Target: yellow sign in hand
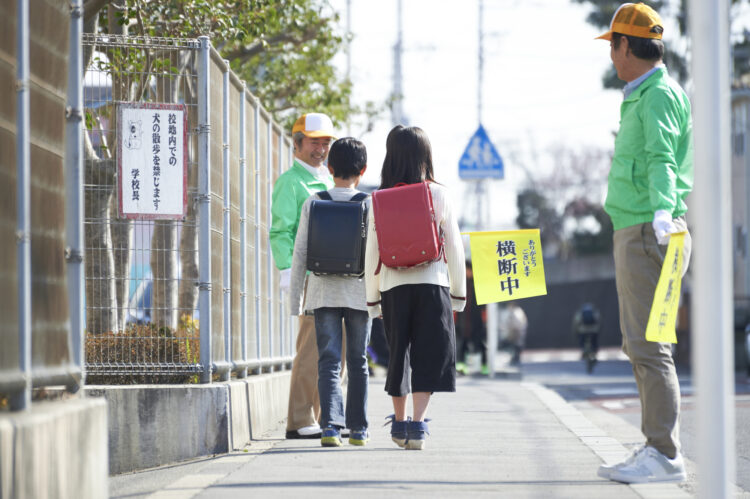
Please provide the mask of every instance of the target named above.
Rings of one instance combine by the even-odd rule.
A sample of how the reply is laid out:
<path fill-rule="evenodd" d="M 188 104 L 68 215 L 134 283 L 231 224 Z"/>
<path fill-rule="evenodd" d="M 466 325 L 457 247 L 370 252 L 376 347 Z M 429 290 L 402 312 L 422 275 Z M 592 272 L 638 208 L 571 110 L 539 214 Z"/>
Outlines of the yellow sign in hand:
<path fill-rule="evenodd" d="M 685 232 L 671 234 L 659 280 L 657 284 L 646 330 L 646 340 L 651 342 L 668 343 L 677 343 L 675 328 L 680 295 L 683 264 L 683 251 Z"/>
<path fill-rule="evenodd" d="M 483 304 L 513 300 L 547 294 L 546 290 L 539 229 L 526 230 L 479 232 L 469 232 L 475 293 L 477 304 Z"/>

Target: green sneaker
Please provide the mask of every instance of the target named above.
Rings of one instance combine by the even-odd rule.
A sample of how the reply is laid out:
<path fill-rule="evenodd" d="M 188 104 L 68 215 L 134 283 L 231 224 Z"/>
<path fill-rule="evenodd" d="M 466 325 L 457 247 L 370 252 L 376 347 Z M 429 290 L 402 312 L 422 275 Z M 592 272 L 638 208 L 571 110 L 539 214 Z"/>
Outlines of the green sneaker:
<path fill-rule="evenodd" d="M 342 446 L 342 442 L 339 429 L 332 427 L 327 427 L 322 430 L 321 443 L 322 447 L 337 447 Z"/>
<path fill-rule="evenodd" d="M 360 430 L 353 430 L 350 432 L 350 436 L 348 441 L 350 445 L 363 446 L 369 441 L 369 432 L 365 429 Z"/>
<path fill-rule="evenodd" d="M 457 362 L 456 365 L 456 372 L 463 375 L 467 374 L 468 370 L 467 365 L 463 362 Z"/>
<path fill-rule="evenodd" d="M 480 373 L 483 375 L 489 375 L 489 367 L 485 364 L 483 364 L 480 369 Z"/>

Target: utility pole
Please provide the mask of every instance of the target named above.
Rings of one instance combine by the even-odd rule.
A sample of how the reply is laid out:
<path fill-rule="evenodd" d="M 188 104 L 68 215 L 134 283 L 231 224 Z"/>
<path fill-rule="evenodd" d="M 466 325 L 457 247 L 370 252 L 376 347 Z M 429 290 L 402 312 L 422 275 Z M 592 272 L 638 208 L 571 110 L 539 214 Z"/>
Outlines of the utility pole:
<path fill-rule="evenodd" d="M 402 65 L 403 43 L 402 16 L 402 0 L 397 0 L 397 40 L 393 48 L 394 52 L 393 89 L 391 107 L 392 125 L 403 124 L 403 113 L 402 104 L 403 100 L 402 81 Z"/>
<path fill-rule="evenodd" d="M 487 355 L 487 362 L 489 369 L 489 377 L 494 378 L 497 345 L 498 341 L 497 337 L 499 314 L 497 303 L 488 303 L 486 307 Z M 478 125 L 482 127 L 483 96 L 484 44 L 484 30 L 483 26 L 484 12 L 484 0 L 478 0 L 478 62 L 477 85 L 477 111 Z M 491 224 L 491 203 L 487 186 L 487 180 L 483 179 L 474 180 L 476 202 L 477 230 L 489 229 Z"/>
<path fill-rule="evenodd" d="M 478 125 L 482 126 L 483 90 L 483 74 L 484 58 L 483 54 L 484 32 L 483 26 L 484 6 L 484 0 L 478 0 L 478 56 L 477 91 L 477 109 Z M 478 179 L 474 181 L 474 195 L 476 203 L 476 226 L 477 230 L 481 230 L 485 228 L 486 222 L 489 221 L 489 215 L 488 200 L 486 195 L 485 182 Z"/>
<path fill-rule="evenodd" d="M 483 51 L 484 33 L 483 26 L 484 4 L 483 0 L 479 0 L 478 17 L 478 71 L 477 94 L 477 107 L 478 123 L 482 125 L 483 87 L 483 72 L 484 60 Z"/>
<path fill-rule="evenodd" d="M 691 324 L 693 380 L 696 394 L 698 497 L 702 499 L 734 497 L 733 484 L 736 480 L 735 432 L 732 300 L 731 155 L 729 138 L 731 134 L 730 115 L 729 0 L 711 2 L 692 0 L 688 3 L 690 10 L 690 28 L 692 44 L 692 65 L 695 93 L 693 99 L 695 151 L 694 164 L 699 165 L 716 165 L 709 169 L 696 167 L 693 204 L 696 208 L 694 218 L 696 236 L 693 246 L 694 307 Z"/>
<path fill-rule="evenodd" d="M 346 5 L 346 79 L 351 85 L 351 43 L 352 39 L 351 20 L 351 0 L 347 0 Z M 351 120 L 348 114 L 346 119 L 347 131 L 347 136 L 351 136 Z"/>

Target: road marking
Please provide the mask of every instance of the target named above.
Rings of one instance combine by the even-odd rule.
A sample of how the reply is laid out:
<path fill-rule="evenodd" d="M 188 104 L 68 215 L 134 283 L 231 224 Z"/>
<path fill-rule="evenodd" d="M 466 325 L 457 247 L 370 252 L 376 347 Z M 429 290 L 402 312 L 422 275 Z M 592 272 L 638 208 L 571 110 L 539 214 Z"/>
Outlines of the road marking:
<path fill-rule="evenodd" d="M 621 401 L 606 401 L 601 404 L 602 406 L 603 407 L 609 410 L 620 410 L 626 408 L 625 404 Z"/>
<path fill-rule="evenodd" d="M 523 352 L 521 357 L 522 363 L 568 362 L 581 361 L 581 350 L 577 349 L 558 349 L 556 350 L 528 350 Z M 598 350 L 597 357 L 598 361 L 610 361 L 614 360 L 621 361 L 629 360 L 622 350 L 618 348 L 606 348 Z"/>
<path fill-rule="evenodd" d="M 638 396 L 637 388 L 633 387 L 617 387 L 613 388 L 595 388 L 591 390 L 592 394 L 597 397 L 606 397 L 619 396 L 624 397 L 630 395 Z"/>

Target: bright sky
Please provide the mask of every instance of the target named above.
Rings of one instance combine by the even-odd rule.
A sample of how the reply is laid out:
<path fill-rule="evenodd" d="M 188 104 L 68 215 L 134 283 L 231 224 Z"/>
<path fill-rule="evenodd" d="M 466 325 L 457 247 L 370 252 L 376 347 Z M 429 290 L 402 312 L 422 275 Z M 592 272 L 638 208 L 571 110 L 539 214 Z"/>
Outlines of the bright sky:
<path fill-rule="evenodd" d="M 531 167 L 535 153 L 542 165 L 553 160 L 546 152 L 550 146 L 564 144 L 575 150 L 590 147 L 611 149 L 619 117 L 620 91 L 602 89 L 601 76 L 610 63 L 608 42 L 594 39 L 600 32 L 585 21 L 589 7 L 563 0 L 484 0 L 484 87 L 483 124 L 505 163 L 505 180 L 491 181 L 492 209 L 491 228 L 511 229 L 516 215 L 515 191 L 526 175 L 519 167 L 518 158 Z M 458 177 L 458 161 L 477 127 L 478 1 L 456 2 L 452 0 L 403 0 L 403 108 L 409 124 L 423 128 L 431 139 L 437 180 L 449 186 L 458 204 L 468 195 L 465 184 Z M 393 48 L 397 36 L 396 1 L 352 0 L 351 26 L 354 37 L 351 49 L 352 75 L 355 102 L 362 104 L 369 100 L 384 102 L 392 92 Z M 386 112 L 371 133 L 361 135 L 364 129 L 361 123 L 352 125 L 352 135 L 360 137 L 368 147 L 369 165 L 365 180 L 369 184 L 377 184 L 384 154 L 386 136 L 391 127 L 390 113 Z M 329 0 L 341 14 L 342 27 L 346 27 L 346 0 Z M 337 60 L 341 73 L 345 73 L 346 59 L 343 55 Z M 467 203 L 464 209 L 476 209 Z"/>

